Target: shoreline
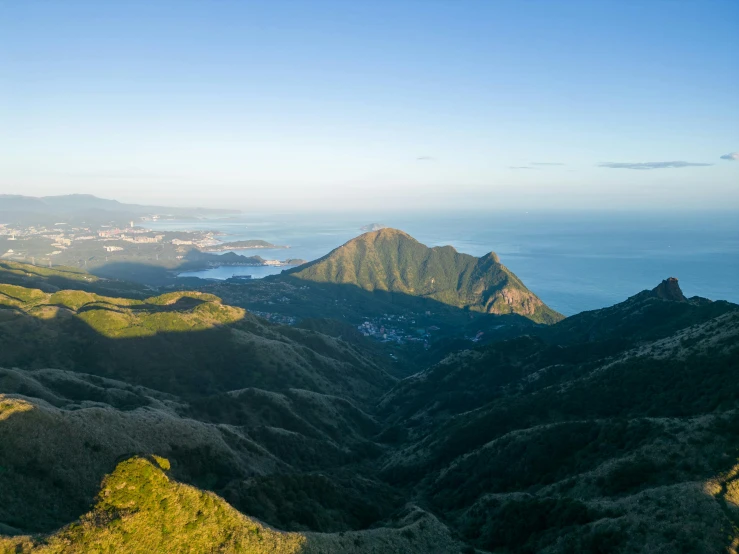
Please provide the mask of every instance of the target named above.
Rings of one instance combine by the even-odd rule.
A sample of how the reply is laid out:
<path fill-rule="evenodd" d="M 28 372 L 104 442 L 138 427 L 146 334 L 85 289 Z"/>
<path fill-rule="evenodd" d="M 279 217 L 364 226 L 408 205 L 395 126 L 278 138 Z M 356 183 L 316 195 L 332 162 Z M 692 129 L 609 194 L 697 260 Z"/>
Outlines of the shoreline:
<path fill-rule="evenodd" d="M 263 268 L 267 267 L 272 268 L 279 268 L 286 269 L 296 267 L 307 262 L 303 261 L 299 263 L 287 263 L 275 260 L 279 263 L 265 263 L 251 264 L 253 263 L 213 264 L 207 263 L 201 266 L 185 268 L 185 269 L 180 268 L 172 269 L 171 271 L 177 277 L 185 273 L 205 271 L 214 269 L 225 268 Z"/>
<path fill-rule="evenodd" d="M 234 251 L 251 250 L 259 249 L 260 250 L 266 250 L 289 249 L 291 246 L 274 245 L 269 246 L 249 246 L 222 248 L 215 248 L 211 247 L 198 249 L 202 252 L 207 253 L 221 253 Z"/>

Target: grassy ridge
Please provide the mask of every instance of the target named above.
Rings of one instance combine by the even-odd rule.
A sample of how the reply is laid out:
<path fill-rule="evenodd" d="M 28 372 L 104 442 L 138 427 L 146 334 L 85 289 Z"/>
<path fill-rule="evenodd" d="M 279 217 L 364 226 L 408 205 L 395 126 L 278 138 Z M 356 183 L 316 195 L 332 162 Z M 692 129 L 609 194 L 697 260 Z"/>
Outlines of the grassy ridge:
<path fill-rule="evenodd" d="M 0 261 L 0 269 L 4 272 L 21 276 L 34 276 L 46 278 L 56 277 L 83 282 L 98 282 L 98 278 L 78 268 L 63 266 L 57 266 L 49 268 L 16 262 L 8 261 Z"/>
<path fill-rule="evenodd" d="M 66 289 L 81 290 L 111 296 L 124 296 L 142 299 L 151 294 L 150 290 L 143 286 L 123 281 L 100 278 L 75 267 L 57 266 L 50 268 L 5 260 L 0 260 L 0 283 L 19 285 L 30 288 L 35 288 L 50 292 Z"/>
<path fill-rule="evenodd" d="M 733 502 L 731 494 L 705 493 L 702 484 L 735 465 L 739 452 L 736 432 L 739 359 L 739 305 L 701 300 L 666 300 L 648 291 L 610 308 L 573 317 L 540 331 L 541 337 L 524 336 L 453 354 L 438 364 L 403 381 L 381 400 L 380 412 L 393 426 L 401 447 L 387 459 L 384 476 L 392 483 L 411 484 L 427 498 L 431 508 L 445 514 L 472 544 L 486 550 L 516 553 L 545 552 L 720 552 L 737 536 L 732 510 L 722 510 L 721 502 Z"/>
<path fill-rule="evenodd" d="M 220 321 L 222 303 L 215 295 L 171 293 L 147 299 L 121 299 L 78 290 L 49 291 L 10 285 L 0 286 L 0 364 L 23 369 L 0 370 L 0 499 L 0 535 L 0 552 L 160 552 L 441 553 L 461 551 L 447 528 L 427 512 L 404 503 L 410 499 L 443 516 L 467 547 L 511 554 L 589 552 L 608 553 L 717 552 L 737 547 L 739 434 L 739 305 L 684 297 L 669 279 L 672 293 L 662 285 L 610 308 L 581 314 L 551 326 L 528 325 L 521 335 L 455 351 L 433 366 L 402 381 L 393 388 L 345 323 L 304 320 L 304 328 L 272 326 L 243 312 L 237 322 Z M 433 264 L 424 266 L 408 236 L 389 249 L 390 272 L 371 244 L 340 254 L 348 260 L 317 276 L 345 280 L 349 290 L 369 297 L 358 280 L 396 288 L 415 302 Z M 503 270 L 493 254 L 472 262 L 462 258 L 457 283 L 474 283 L 474 271 L 492 278 Z M 507 303 L 519 289 L 513 276 L 505 276 Z M 213 325 L 196 333 L 164 332 L 196 329 L 192 321 Z M 461 255 L 446 247 L 440 255 L 449 263 Z M 342 289 L 338 284 L 325 283 L 306 286 L 312 288 Z M 476 316 L 501 321 L 519 316 Z M 127 329 L 153 334 L 126 336 Z M 68 367 L 78 373 L 53 370 L 48 367 Z"/>
<path fill-rule="evenodd" d="M 46 537 L 20 536 L 0 538 L 0 554 L 49 554 L 103 552 L 129 553 L 220 552 L 252 554 L 345 554 L 395 553 L 440 554 L 461 551 L 461 545 L 451 537 L 446 527 L 420 509 L 411 507 L 395 528 L 378 528 L 366 531 L 335 534 L 303 533 L 278 531 L 240 513 L 218 496 L 172 480 L 167 475 L 170 465 L 167 459 L 158 456 L 134 457 L 119 463 L 113 472 L 104 479 L 94 507 L 77 521 Z"/>
<path fill-rule="evenodd" d="M 0 285 L 0 307 L 17 308 L 25 314 L 45 319 L 59 314 L 62 309 L 88 324 L 92 329 L 109 338 L 152 336 L 160 332 L 187 331 L 197 331 L 235 322 L 243 318 L 245 313 L 244 309 L 223 305 L 216 296 L 195 292 L 177 292 L 141 300 L 108 297 L 79 290 L 65 290 L 53 293 L 48 293 L 15 285 Z"/>
<path fill-rule="evenodd" d="M 50 292 L 14 285 L 0 284 L 0 366 L 31 369 L 52 367 L 112 377 L 170 392 L 201 395 L 253 386 L 275 390 L 293 387 L 365 398 L 391 385 L 393 381 L 366 353 L 337 339 L 309 331 L 276 327 L 249 314 L 242 308 L 225 305 L 214 295 L 198 292 L 174 292 L 144 299 L 119 298 L 78 290 Z"/>
<path fill-rule="evenodd" d="M 217 496 L 170 480 L 164 472 L 169 469 L 169 461 L 156 456 L 149 459 L 135 457 L 120 463 L 112 474 L 105 478 L 94 508 L 77 522 L 42 540 L 25 537 L 0 539 L 0 552 L 52 554 L 75 552 L 201 552 L 268 553 L 285 554 L 299 552 L 306 538 L 300 534 L 277 532 L 239 513 Z"/>

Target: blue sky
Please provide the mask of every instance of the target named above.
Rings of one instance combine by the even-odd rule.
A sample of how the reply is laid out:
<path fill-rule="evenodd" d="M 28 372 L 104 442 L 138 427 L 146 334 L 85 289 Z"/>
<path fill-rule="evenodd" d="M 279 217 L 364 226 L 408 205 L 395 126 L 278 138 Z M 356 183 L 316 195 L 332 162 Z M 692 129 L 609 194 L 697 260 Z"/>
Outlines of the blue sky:
<path fill-rule="evenodd" d="M 129 201 L 297 209 L 407 208 L 546 209 L 739 209 L 739 161 L 720 158 L 739 150 L 739 1 L 413 1 L 227 1 L 31 1 L 0 1 L 0 192 L 38 195 L 83 192 Z"/>

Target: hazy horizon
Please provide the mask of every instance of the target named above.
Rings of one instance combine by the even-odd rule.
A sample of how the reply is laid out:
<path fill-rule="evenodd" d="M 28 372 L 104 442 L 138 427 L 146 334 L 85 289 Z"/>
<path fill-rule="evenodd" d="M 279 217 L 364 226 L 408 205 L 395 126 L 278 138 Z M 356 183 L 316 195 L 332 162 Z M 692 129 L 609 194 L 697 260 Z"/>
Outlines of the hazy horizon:
<path fill-rule="evenodd" d="M 495 3 L 407 2 L 211 3 L 170 1 L 118 4 L 77 1 L 6 4 L 0 54 L 0 121 L 7 132 L 0 135 L 0 192 L 43 196 L 76 192 L 141 203 L 295 211 L 364 209 L 443 210 L 538 210 L 739 209 L 739 76 L 732 57 L 738 46 L 739 3 L 727 1 L 625 4 L 621 2 Z"/>
<path fill-rule="evenodd" d="M 324 206 L 320 209 L 299 206 L 283 207 L 277 204 L 265 206 L 261 208 L 251 205 L 247 202 L 242 203 L 226 200 L 201 203 L 194 199 L 179 201 L 175 198 L 163 198 L 159 201 L 148 201 L 146 195 L 137 195 L 127 199 L 107 195 L 103 192 L 83 192 L 60 190 L 51 194 L 33 195 L 22 192 L 1 192 L 0 196 L 16 196 L 32 198 L 47 198 L 71 196 L 89 196 L 104 200 L 116 201 L 123 204 L 169 208 L 222 210 L 233 211 L 233 215 L 240 217 L 259 217 L 303 215 L 318 216 L 348 216 L 365 218 L 364 223 L 382 223 L 383 216 L 394 217 L 405 214 L 411 217 L 421 216 L 428 217 L 470 214 L 511 215 L 546 215 L 565 216 L 569 214 L 580 217 L 604 215 L 611 215 L 615 217 L 639 217 L 646 213 L 667 218 L 696 217 L 701 218 L 711 214 L 733 216 L 739 208 L 731 206 L 707 206 L 675 208 L 663 205 L 639 205 L 631 207 L 609 206 L 587 207 L 568 207 L 544 206 L 530 209 L 525 206 L 452 206 L 427 208 L 423 206 L 391 204 L 379 208 L 365 207 L 355 204 L 348 206 L 336 206 L 334 210 L 329 206 Z M 227 214 L 207 214 L 200 217 L 205 219 L 231 217 Z"/>

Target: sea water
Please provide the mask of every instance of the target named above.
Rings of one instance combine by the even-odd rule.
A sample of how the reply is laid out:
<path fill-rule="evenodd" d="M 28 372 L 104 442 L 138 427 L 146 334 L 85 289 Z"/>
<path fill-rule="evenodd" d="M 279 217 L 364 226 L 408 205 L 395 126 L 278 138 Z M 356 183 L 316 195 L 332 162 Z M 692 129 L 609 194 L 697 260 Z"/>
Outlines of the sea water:
<path fill-rule="evenodd" d="M 739 302 L 739 213 L 533 213 L 468 213 L 353 214 L 244 214 L 237 217 L 191 221 L 160 221 L 150 224 L 151 228 L 174 230 L 212 230 L 224 233 L 223 241 L 260 239 L 291 248 L 237 251 L 247 255 L 258 254 L 267 259 L 301 258 L 310 261 L 320 257 L 361 233 L 360 226 L 376 222 L 403 230 L 428 246 L 452 245 L 461 252 L 479 256 L 491 251 L 550 307 L 566 315 L 613 305 L 642 290 L 652 288 L 667 277 L 677 277 L 685 294 Z M 249 274 L 256 278 L 281 272 L 285 268 L 224 266 L 201 271 L 186 272 L 181 275 L 220 279 Z"/>

